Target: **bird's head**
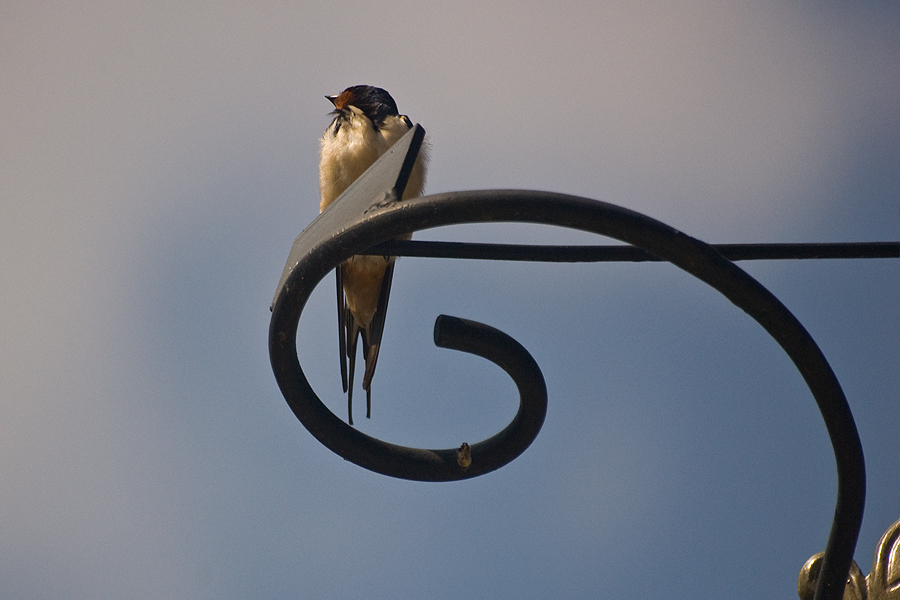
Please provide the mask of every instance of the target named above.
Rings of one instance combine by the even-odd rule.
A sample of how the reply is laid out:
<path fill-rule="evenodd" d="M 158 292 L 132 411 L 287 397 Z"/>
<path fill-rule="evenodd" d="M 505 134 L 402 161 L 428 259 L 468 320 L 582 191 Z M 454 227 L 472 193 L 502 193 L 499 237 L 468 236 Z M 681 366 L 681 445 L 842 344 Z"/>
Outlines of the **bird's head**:
<path fill-rule="evenodd" d="M 376 129 L 380 129 L 384 123 L 385 119 L 391 116 L 399 116 L 398 109 L 395 101 L 387 91 L 377 87 L 365 85 L 356 85 L 348 88 L 336 96 L 325 96 L 332 103 L 336 109 L 331 113 L 336 115 L 336 121 L 340 122 L 342 118 L 349 118 L 352 106 L 357 109 L 370 120 Z"/>

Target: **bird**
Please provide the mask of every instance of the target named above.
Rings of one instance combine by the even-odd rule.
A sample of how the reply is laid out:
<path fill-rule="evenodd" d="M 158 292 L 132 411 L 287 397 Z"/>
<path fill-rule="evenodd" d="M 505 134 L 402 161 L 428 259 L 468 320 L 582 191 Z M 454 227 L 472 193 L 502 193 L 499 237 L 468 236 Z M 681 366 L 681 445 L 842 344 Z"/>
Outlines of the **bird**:
<path fill-rule="evenodd" d="M 341 94 L 326 97 L 333 105 L 333 119 L 321 138 L 321 152 L 319 168 L 320 212 L 328 208 L 344 191 L 413 126 L 408 116 L 399 114 L 396 102 L 385 89 L 367 85 L 357 85 L 346 88 Z M 367 397 L 366 417 L 371 418 L 371 383 L 379 353 L 393 272 L 395 257 L 356 255 L 345 261 L 336 269 L 338 317 L 343 389 L 348 396 L 348 423 L 353 426 L 352 403 L 353 385 L 358 339 L 362 339 L 365 368 L 362 385 Z M 423 143 L 403 195 L 403 200 L 421 196 L 424 189 L 427 160 L 427 149 Z M 344 366 L 344 352 L 349 360 L 349 378 Z"/>

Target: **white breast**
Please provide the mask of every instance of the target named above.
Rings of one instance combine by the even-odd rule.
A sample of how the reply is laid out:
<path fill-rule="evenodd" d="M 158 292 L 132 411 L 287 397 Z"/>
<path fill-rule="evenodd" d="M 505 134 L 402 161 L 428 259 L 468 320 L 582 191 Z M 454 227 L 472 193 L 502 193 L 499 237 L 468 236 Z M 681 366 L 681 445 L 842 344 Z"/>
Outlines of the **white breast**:
<path fill-rule="evenodd" d="M 350 106 L 351 115 L 349 119 L 344 120 L 336 135 L 331 127 L 324 134 L 321 141 L 321 158 L 319 171 L 320 187 L 320 212 L 328 206 L 387 150 L 409 130 L 408 126 L 401 117 L 388 116 L 380 130 L 376 130 L 369 119 L 364 116 L 356 107 Z M 404 199 L 420 196 L 424 188 L 426 156 L 424 144 L 404 195 Z"/>

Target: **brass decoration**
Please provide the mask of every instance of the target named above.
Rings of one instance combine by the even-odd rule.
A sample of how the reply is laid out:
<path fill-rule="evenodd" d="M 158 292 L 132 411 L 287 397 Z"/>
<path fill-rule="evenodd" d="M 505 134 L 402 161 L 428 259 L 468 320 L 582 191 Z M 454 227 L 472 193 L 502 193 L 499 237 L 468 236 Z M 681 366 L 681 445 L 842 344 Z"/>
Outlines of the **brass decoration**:
<path fill-rule="evenodd" d="M 900 600 L 900 519 L 885 531 L 876 549 L 870 574 L 865 578 L 854 560 L 852 564 L 843 596 L 843 600 Z M 798 594 L 801 600 L 813 600 L 822 560 L 824 553 L 818 553 L 809 559 L 802 568 L 798 580 Z"/>

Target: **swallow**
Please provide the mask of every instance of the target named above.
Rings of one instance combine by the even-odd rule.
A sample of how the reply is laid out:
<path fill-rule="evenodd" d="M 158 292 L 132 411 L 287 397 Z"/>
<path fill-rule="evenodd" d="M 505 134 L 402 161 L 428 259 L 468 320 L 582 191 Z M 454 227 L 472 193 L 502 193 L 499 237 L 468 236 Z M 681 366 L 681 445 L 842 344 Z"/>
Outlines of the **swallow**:
<path fill-rule="evenodd" d="M 360 85 L 347 88 L 338 95 L 325 97 L 334 105 L 333 119 L 321 138 L 321 155 L 319 168 L 320 212 L 325 210 L 338 197 L 383 154 L 413 126 L 409 118 L 399 113 L 396 103 L 386 90 L 372 86 Z M 361 337 L 365 368 L 362 385 L 367 397 L 367 418 L 371 417 L 371 384 L 380 349 L 394 266 L 395 257 L 369 256 L 353 256 L 336 268 L 339 335 L 343 391 L 348 394 L 349 425 L 353 425 L 352 410 L 353 383 L 358 341 Z M 421 196 L 424 188 L 427 157 L 423 144 L 403 195 L 403 200 Z M 344 354 L 349 360 L 349 376 L 345 365 Z"/>

